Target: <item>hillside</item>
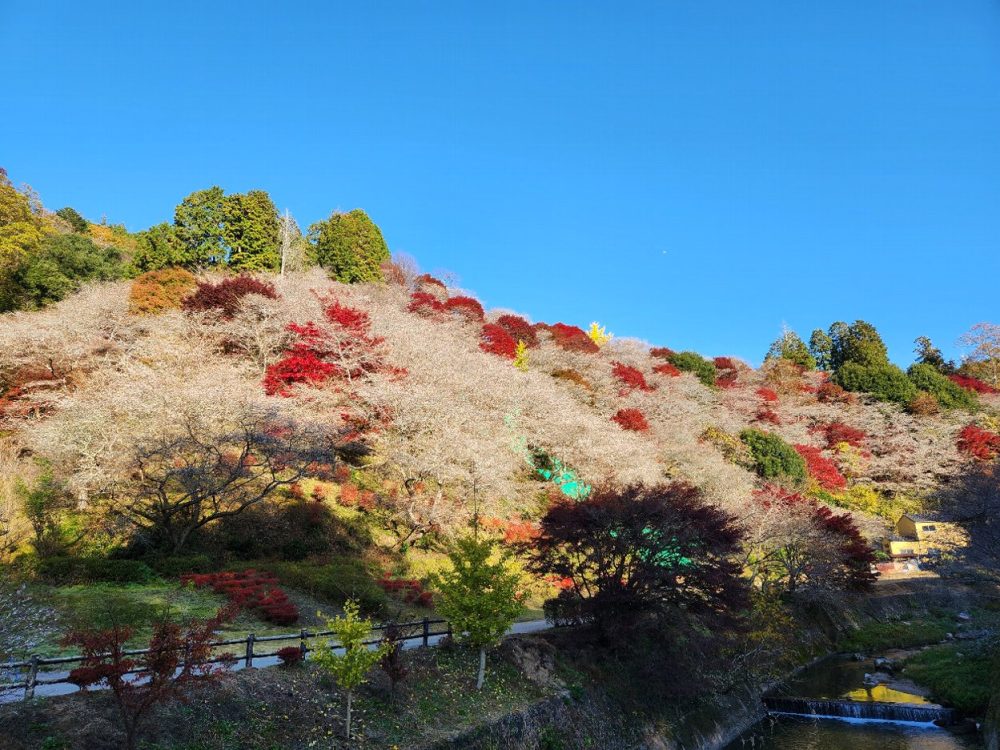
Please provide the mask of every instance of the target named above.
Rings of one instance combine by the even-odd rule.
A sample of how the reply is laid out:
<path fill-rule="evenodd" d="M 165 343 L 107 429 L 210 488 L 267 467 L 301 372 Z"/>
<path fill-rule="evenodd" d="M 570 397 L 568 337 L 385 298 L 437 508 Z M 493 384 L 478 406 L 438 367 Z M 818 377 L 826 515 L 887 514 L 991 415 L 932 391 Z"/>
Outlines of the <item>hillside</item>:
<path fill-rule="evenodd" d="M 544 482 L 534 469 L 527 446 L 563 463 L 589 484 L 684 480 L 702 488 L 709 499 L 738 516 L 745 511 L 760 477 L 732 460 L 741 430 L 752 427 L 775 433 L 791 444 L 813 447 L 857 488 L 875 489 L 885 503 L 920 503 L 961 469 L 965 458 L 957 448 L 959 431 L 977 417 L 959 408 L 920 416 L 861 395 L 823 401 L 819 391 L 828 374 L 799 371 L 780 358 L 758 370 L 722 359 L 719 384 L 707 386 L 692 373 L 676 371 L 643 342 L 615 337 L 599 348 L 579 332 L 532 326 L 538 344 L 526 349 L 524 368 L 516 367 L 508 352 L 486 353 L 477 309 L 445 301 L 465 297 L 431 279 L 400 275 L 395 283 L 341 284 L 317 269 L 285 275 L 260 274 L 275 289 L 275 298 L 246 295 L 231 317 L 214 310 L 190 313 L 174 308 L 154 315 L 129 313 L 129 282 L 97 283 L 45 310 L 5 314 L 0 325 L 0 370 L 5 378 L 0 408 L 8 443 L 5 475 L 32 475 L 32 457 L 50 460 L 82 507 L 114 485 L 137 446 L 164 438 L 185 424 L 177 415 L 187 415 L 208 432 L 228 430 L 243 415 L 260 413 L 301 426 L 355 425 L 372 452 L 359 465 L 365 486 L 421 533 L 433 527 L 459 528 L 472 514 L 474 493 L 482 514 L 506 520 L 537 517 Z M 288 331 L 289 324 L 324 323 L 323 305 L 334 301 L 370 316 L 367 343 L 337 355 L 363 363 L 352 376 L 289 385 L 284 394 L 267 395 L 263 382 L 267 369 L 305 338 Z M 858 429 L 857 450 L 831 442 L 825 429 L 832 424 Z M 649 428 L 636 430 L 613 420 L 623 410 L 639 410 Z M 852 495 L 843 487 L 820 497 L 851 508 Z M 996 395 L 983 395 L 983 406 L 995 410 L 1000 402 Z M 866 528 L 876 535 L 880 526 L 868 513 Z M 489 311 L 484 320 L 494 323 L 506 311 Z M 327 333 L 345 334 L 327 321 Z"/>

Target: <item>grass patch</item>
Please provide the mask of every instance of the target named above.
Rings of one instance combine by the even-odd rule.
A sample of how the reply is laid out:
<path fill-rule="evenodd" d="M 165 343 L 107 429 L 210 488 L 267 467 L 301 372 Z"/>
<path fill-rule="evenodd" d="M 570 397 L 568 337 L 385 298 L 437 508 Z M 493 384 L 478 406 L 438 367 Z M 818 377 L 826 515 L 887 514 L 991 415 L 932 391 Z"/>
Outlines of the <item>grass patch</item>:
<path fill-rule="evenodd" d="M 955 631 L 954 621 L 946 617 L 915 617 L 913 619 L 878 622 L 869 622 L 858 629 L 846 634 L 837 644 L 839 650 L 868 653 L 893 648 L 908 648 L 937 643 L 944 639 L 946 633 Z"/>
<path fill-rule="evenodd" d="M 903 667 L 905 676 L 930 689 L 934 700 L 955 708 L 968 715 L 981 716 L 985 714 L 990 698 L 996 657 L 986 644 L 964 642 L 930 647 L 908 659 Z"/>

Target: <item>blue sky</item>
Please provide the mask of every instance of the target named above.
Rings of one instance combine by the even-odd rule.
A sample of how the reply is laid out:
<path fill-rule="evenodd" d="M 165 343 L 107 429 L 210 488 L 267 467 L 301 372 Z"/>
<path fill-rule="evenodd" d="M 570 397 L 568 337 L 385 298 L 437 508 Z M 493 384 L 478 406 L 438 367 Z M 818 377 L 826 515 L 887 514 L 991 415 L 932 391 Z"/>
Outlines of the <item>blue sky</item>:
<path fill-rule="evenodd" d="M 5 111 L 0 119 L 0 162 L 16 182 L 29 182 L 53 209 L 63 205 L 137 229 L 171 218 L 173 206 L 187 193 L 217 183 L 230 192 L 263 187 L 304 226 L 336 209 L 366 208 L 394 250 L 410 253 L 428 270 L 450 269 L 488 305 L 517 309 L 546 322 L 603 323 L 613 332 L 710 355 L 733 354 L 757 362 L 785 323 L 804 335 L 835 320 L 867 319 L 880 329 L 896 362 L 909 363 L 914 337 L 928 334 L 950 355 L 958 354 L 954 340 L 975 321 L 1000 321 L 1000 6 L 992 0 L 685 1 L 635 2 L 285 2 L 0 2 Z"/>

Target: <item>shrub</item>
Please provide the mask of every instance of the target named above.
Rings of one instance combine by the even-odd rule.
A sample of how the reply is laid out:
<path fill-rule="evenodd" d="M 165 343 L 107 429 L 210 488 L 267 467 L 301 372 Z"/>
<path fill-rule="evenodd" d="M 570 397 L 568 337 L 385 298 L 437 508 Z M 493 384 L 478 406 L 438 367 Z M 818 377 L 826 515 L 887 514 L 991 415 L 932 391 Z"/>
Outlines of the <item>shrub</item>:
<path fill-rule="evenodd" d="M 415 282 L 418 288 L 423 287 L 436 287 L 442 290 L 446 290 L 446 285 L 440 280 L 434 277 L 426 273 L 416 277 Z"/>
<path fill-rule="evenodd" d="M 856 485 L 848 489 L 838 492 L 824 492 L 816 494 L 819 500 L 853 511 L 859 511 L 884 518 L 892 523 L 896 522 L 903 514 L 919 512 L 923 506 L 919 500 L 903 495 L 892 496 L 880 493 L 876 488 L 865 485 Z"/>
<path fill-rule="evenodd" d="M 344 283 L 368 282 L 381 280 L 381 263 L 391 260 L 389 250 L 379 228 L 362 209 L 355 209 L 347 213 L 335 212 L 327 219 L 318 222 L 310 227 L 313 256 L 321 267 L 325 268 L 331 276 Z"/>
<path fill-rule="evenodd" d="M 821 402 L 827 403 L 850 404 L 854 402 L 855 397 L 838 384 L 828 381 L 820 385 L 817 391 L 817 399 Z"/>
<path fill-rule="evenodd" d="M 42 558 L 37 561 L 36 573 L 47 582 L 57 584 L 80 584 L 101 582 L 124 583 L 146 583 L 156 578 L 152 570 L 145 562 L 133 560 L 61 556 Z"/>
<path fill-rule="evenodd" d="M 669 377 L 677 377 L 681 375 L 681 371 L 676 367 L 668 362 L 664 362 L 653 367 L 653 372 Z"/>
<path fill-rule="evenodd" d="M 588 336 L 587 332 L 578 327 L 560 323 L 556 323 L 548 328 L 555 344 L 564 350 L 582 353 L 595 353 L 599 351 L 599 346 Z"/>
<path fill-rule="evenodd" d="M 978 399 L 975 392 L 963 388 L 941 373 L 932 366 L 927 364 L 913 364 L 908 371 L 908 376 L 917 388 L 934 396 L 942 407 L 946 409 L 959 408 L 971 411 L 978 407 Z"/>
<path fill-rule="evenodd" d="M 300 646 L 287 646 L 278 650 L 276 653 L 281 662 L 282 666 L 293 666 L 302 662 L 304 657 Z"/>
<path fill-rule="evenodd" d="M 865 365 L 850 361 L 840 367 L 834 376 L 835 381 L 848 391 L 868 393 L 879 400 L 908 404 L 917 394 L 917 388 L 901 369 L 891 364 Z"/>
<path fill-rule="evenodd" d="M 728 461 L 741 466 L 748 467 L 753 467 L 753 459 L 745 443 L 735 436 L 717 427 L 710 426 L 700 435 L 700 440 L 714 445 Z"/>
<path fill-rule="evenodd" d="M 914 398 L 910 400 L 906 406 L 906 410 L 913 415 L 924 416 L 934 415 L 940 413 L 940 405 L 937 399 L 932 395 L 920 390 Z"/>
<path fill-rule="evenodd" d="M 867 437 L 866 433 L 862 430 L 854 428 L 840 422 L 834 422 L 826 425 L 821 429 L 826 439 L 826 444 L 828 448 L 833 449 L 842 443 L 846 443 L 857 448 L 862 448 Z"/>
<path fill-rule="evenodd" d="M 766 360 L 783 359 L 790 361 L 806 370 L 812 370 L 816 368 L 817 362 L 807 346 L 794 331 L 786 330 L 771 346 L 765 357 Z"/>
<path fill-rule="evenodd" d="M 739 363 L 731 357 L 714 357 L 713 363 L 717 369 L 724 370 L 739 370 Z"/>
<path fill-rule="evenodd" d="M 624 430 L 641 432 L 648 431 L 649 425 L 643 413 L 639 409 L 631 408 L 619 410 L 611 419 L 618 424 Z"/>
<path fill-rule="evenodd" d="M 161 270 L 148 272 L 140 275 L 131 284 L 129 295 L 129 312 L 133 314 L 155 314 L 170 309 L 179 309 L 185 299 L 198 284 L 194 275 L 184 269 L 176 268 L 168 268 Z"/>
<path fill-rule="evenodd" d="M 212 562 L 208 556 L 203 554 L 193 554 L 191 555 L 149 557 L 145 561 L 151 569 L 164 578 L 172 579 L 188 573 L 207 573 L 213 568 Z"/>
<path fill-rule="evenodd" d="M 291 562 L 265 563 L 261 566 L 274 572 L 288 585 L 303 591 L 313 597 L 338 605 L 350 599 L 357 600 L 364 611 L 373 612 L 383 611 L 387 602 L 386 594 L 377 584 L 371 573 L 362 561 L 356 557 L 335 557 L 327 563 Z"/>
<path fill-rule="evenodd" d="M 502 328 L 516 341 L 524 341 L 529 348 L 533 348 L 538 346 L 537 334 L 535 328 L 526 320 L 519 316 L 511 314 L 506 314 L 501 316 L 496 320 L 496 324 Z"/>
<path fill-rule="evenodd" d="M 503 328 L 496 324 L 488 323 L 482 327 L 480 335 L 480 348 L 485 352 L 511 360 L 515 359 L 517 350 L 517 342 Z"/>
<path fill-rule="evenodd" d="M 805 462 L 796 450 L 775 434 L 749 428 L 741 431 L 740 438 L 750 451 L 754 467 L 758 474 L 765 478 L 787 478 L 793 480 L 804 480 L 807 474 Z"/>
<path fill-rule="evenodd" d="M 719 388 L 726 389 L 737 387 L 738 372 L 735 370 L 725 370 L 716 379 L 714 385 Z"/>
<path fill-rule="evenodd" d="M 993 395 L 1000 394 L 1000 390 L 976 378 L 957 374 L 953 374 L 948 376 L 951 381 L 962 388 L 982 394 Z"/>
<path fill-rule="evenodd" d="M 605 327 L 599 325 L 596 321 L 591 323 L 590 327 L 587 333 L 588 337 L 599 347 L 603 347 L 605 345 L 613 338 L 613 334 L 607 333 Z"/>
<path fill-rule="evenodd" d="M 433 295 L 424 291 L 416 291 L 411 294 L 408 310 L 426 317 L 438 317 L 445 312 L 445 305 Z"/>
<path fill-rule="evenodd" d="M 772 389 L 764 387 L 761 387 L 756 390 L 756 393 L 763 401 L 773 403 L 779 400 L 778 394 Z"/>
<path fill-rule="evenodd" d="M 957 446 L 959 451 L 980 460 L 992 460 L 1000 454 L 1000 434 L 970 424 L 963 428 L 958 437 Z"/>
<path fill-rule="evenodd" d="M 796 451 L 805 461 L 809 477 L 816 481 L 821 488 L 827 490 L 838 490 L 846 487 L 847 481 L 840 472 L 835 462 L 821 455 L 820 449 L 809 445 L 796 444 L 794 447 Z"/>
<path fill-rule="evenodd" d="M 444 304 L 445 310 L 456 313 L 468 321 L 479 322 L 484 319 L 484 311 L 480 302 L 471 297 L 465 296 L 456 296 L 448 299 Z"/>
<path fill-rule="evenodd" d="M 765 361 L 761 369 L 768 387 L 780 394 L 801 393 L 803 384 L 803 368 L 792 361 L 784 358 L 773 358 Z"/>
<path fill-rule="evenodd" d="M 782 423 L 780 417 L 773 409 L 768 406 L 763 406 L 755 413 L 755 421 L 764 422 L 776 425 L 780 425 Z"/>
<path fill-rule="evenodd" d="M 230 318 L 237 312 L 242 298 L 247 295 L 254 294 L 273 299 L 278 297 L 273 285 L 256 279 L 246 274 L 224 279 L 216 284 L 209 282 L 199 282 L 196 292 L 185 300 L 183 304 L 184 309 L 190 311 L 199 311 L 220 310 L 225 317 Z"/>
<path fill-rule="evenodd" d="M 715 385 L 716 377 L 716 367 L 712 363 L 695 352 L 687 351 L 686 352 L 676 353 L 669 357 L 669 362 L 681 371 L 690 372 L 694 374 L 705 386 L 712 387 Z"/>
<path fill-rule="evenodd" d="M 650 356 L 656 358 L 669 360 L 675 354 L 674 350 L 667 347 L 654 347 L 650 349 Z"/>
<path fill-rule="evenodd" d="M 284 591 L 278 588 L 278 580 L 272 574 L 259 572 L 253 569 L 241 571 L 227 571 L 215 573 L 185 575 L 181 577 L 182 583 L 199 588 L 210 588 L 217 593 L 225 595 L 233 605 L 247 610 L 254 611 L 265 621 L 278 625 L 291 625 L 299 619 L 299 611 L 295 604 L 290 601 Z"/>
<path fill-rule="evenodd" d="M 612 374 L 623 386 L 621 393 L 623 396 L 634 390 L 650 391 L 654 390 L 647 382 L 642 372 L 636 368 L 617 361 L 612 362 Z"/>

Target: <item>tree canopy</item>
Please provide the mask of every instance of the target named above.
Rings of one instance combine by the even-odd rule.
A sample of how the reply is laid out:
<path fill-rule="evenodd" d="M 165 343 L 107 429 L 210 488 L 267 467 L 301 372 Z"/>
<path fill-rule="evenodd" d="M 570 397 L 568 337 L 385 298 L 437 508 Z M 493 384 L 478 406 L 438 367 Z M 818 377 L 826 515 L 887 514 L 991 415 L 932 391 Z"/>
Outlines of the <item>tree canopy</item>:
<path fill-rule="evenodd" d="M 334 212 L 328 219 L 315 223 L 310 229 L 312 252 L 317 263 L 328 271 L 331 276 L 345 283 L 367 282 L 382 280 L 381 264 L 390 260 L 390 252 L 379 228 L 362 209 L 355 209 L 347 213 Z"/>

